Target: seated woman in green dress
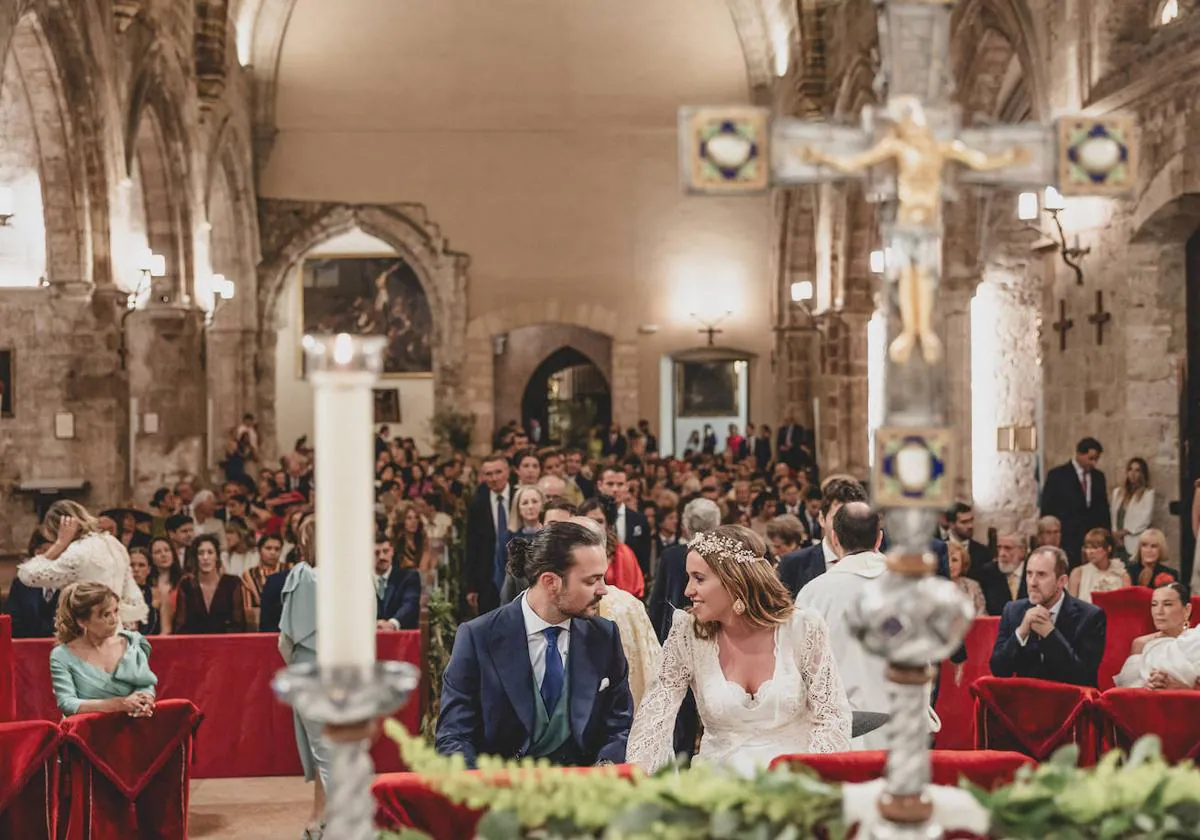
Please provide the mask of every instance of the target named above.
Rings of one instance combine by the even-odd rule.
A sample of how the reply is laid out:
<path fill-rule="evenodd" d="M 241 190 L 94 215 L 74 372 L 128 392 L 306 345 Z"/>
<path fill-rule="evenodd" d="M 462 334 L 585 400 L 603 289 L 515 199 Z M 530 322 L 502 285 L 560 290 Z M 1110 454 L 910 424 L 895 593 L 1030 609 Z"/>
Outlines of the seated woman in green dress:
<path fill-rule="evenodd" d="M 157 679 L 148 664 L 150 645 L 139 633 L 121 629 L 118 595 L 102 583 L 79 582 L 66 587 L 61 594 L 55 620 L 56 637 L 59 643 L 50 653 L 50 671 L 57 704 L 65 716 L 88 713 L 122 712 L 136 718 L 152 717 L 154 710 Z"/>

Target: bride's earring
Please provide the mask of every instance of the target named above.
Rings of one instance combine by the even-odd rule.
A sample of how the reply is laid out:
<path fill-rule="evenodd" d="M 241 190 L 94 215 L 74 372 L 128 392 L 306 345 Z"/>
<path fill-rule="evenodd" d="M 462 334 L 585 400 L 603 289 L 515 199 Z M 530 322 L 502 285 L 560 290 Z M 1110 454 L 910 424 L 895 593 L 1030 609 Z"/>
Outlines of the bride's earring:
<path fill-rule="evenodd" d="M 745 613 L 746 609 L 746 605 L 742 599 L 739 598 L 733 603 L 732 608 L 734 613 L 739 616 Z"/>

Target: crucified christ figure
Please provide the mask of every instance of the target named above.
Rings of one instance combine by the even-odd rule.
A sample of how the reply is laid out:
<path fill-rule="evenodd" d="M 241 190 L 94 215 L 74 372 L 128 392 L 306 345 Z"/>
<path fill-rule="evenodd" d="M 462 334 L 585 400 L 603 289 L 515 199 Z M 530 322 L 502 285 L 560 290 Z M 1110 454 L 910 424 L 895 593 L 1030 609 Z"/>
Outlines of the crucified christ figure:
<path fill-rule="evenodd" d="M 896 163 L 897 213 L 893 242 L 894 257 L 900 264 L 898 297 L 902 323 L 902 330 L 889 348 L 891 359 L 898 364 L 905 364 L 918 343 L 925 361 L 931 364 L 941 359 L 942 345 L 933 328 L 932 315 L 939 277 L 943 174 L 947 163 L 956 162 L 978 171 L 998 169 L 1025 162 L 1028 155 L 1025 149 L 1015 148 L 994 156 L 969 148 L 959 140 L 945 141 L 938 139 L 930 128 L 920 101 L 914 97 L 902 96 L 891 99 L 888 108 L 890 123 L 888 131 L 875 146 L 859 154 L 845 157 L 830 155 L 808 146 L 800 147 L 797 152 L 804 161 L 831 167 L 845 173 L 855 173 L 889 161 Z"/>

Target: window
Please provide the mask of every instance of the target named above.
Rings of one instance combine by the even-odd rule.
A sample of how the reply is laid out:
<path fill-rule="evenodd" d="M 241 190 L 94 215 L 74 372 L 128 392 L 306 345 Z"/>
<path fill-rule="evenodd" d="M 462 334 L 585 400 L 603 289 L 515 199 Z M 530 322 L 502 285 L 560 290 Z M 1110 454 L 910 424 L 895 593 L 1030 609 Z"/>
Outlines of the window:
<path fill-rule="evenodd" d="M 1160 7 L 1157 23 L 1161 26 L 1167 25 L 1178 19 L 1180 15 L 1179 0 L 1165 0 Z"/>

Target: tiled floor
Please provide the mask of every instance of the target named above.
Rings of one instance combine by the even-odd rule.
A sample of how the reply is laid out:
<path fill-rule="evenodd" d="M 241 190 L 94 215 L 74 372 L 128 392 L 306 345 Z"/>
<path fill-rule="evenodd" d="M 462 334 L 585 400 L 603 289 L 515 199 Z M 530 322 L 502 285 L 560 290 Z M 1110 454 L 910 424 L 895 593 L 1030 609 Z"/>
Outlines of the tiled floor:
<path fill-rule="evenodd" d="M 300 840 L 311 810 L 312 786 L 304 783 L 302 777 L 276 777 L 272 778 L 221 779 L 196 780 L 192 782 L 189 835 L 192 840 Z"/>

